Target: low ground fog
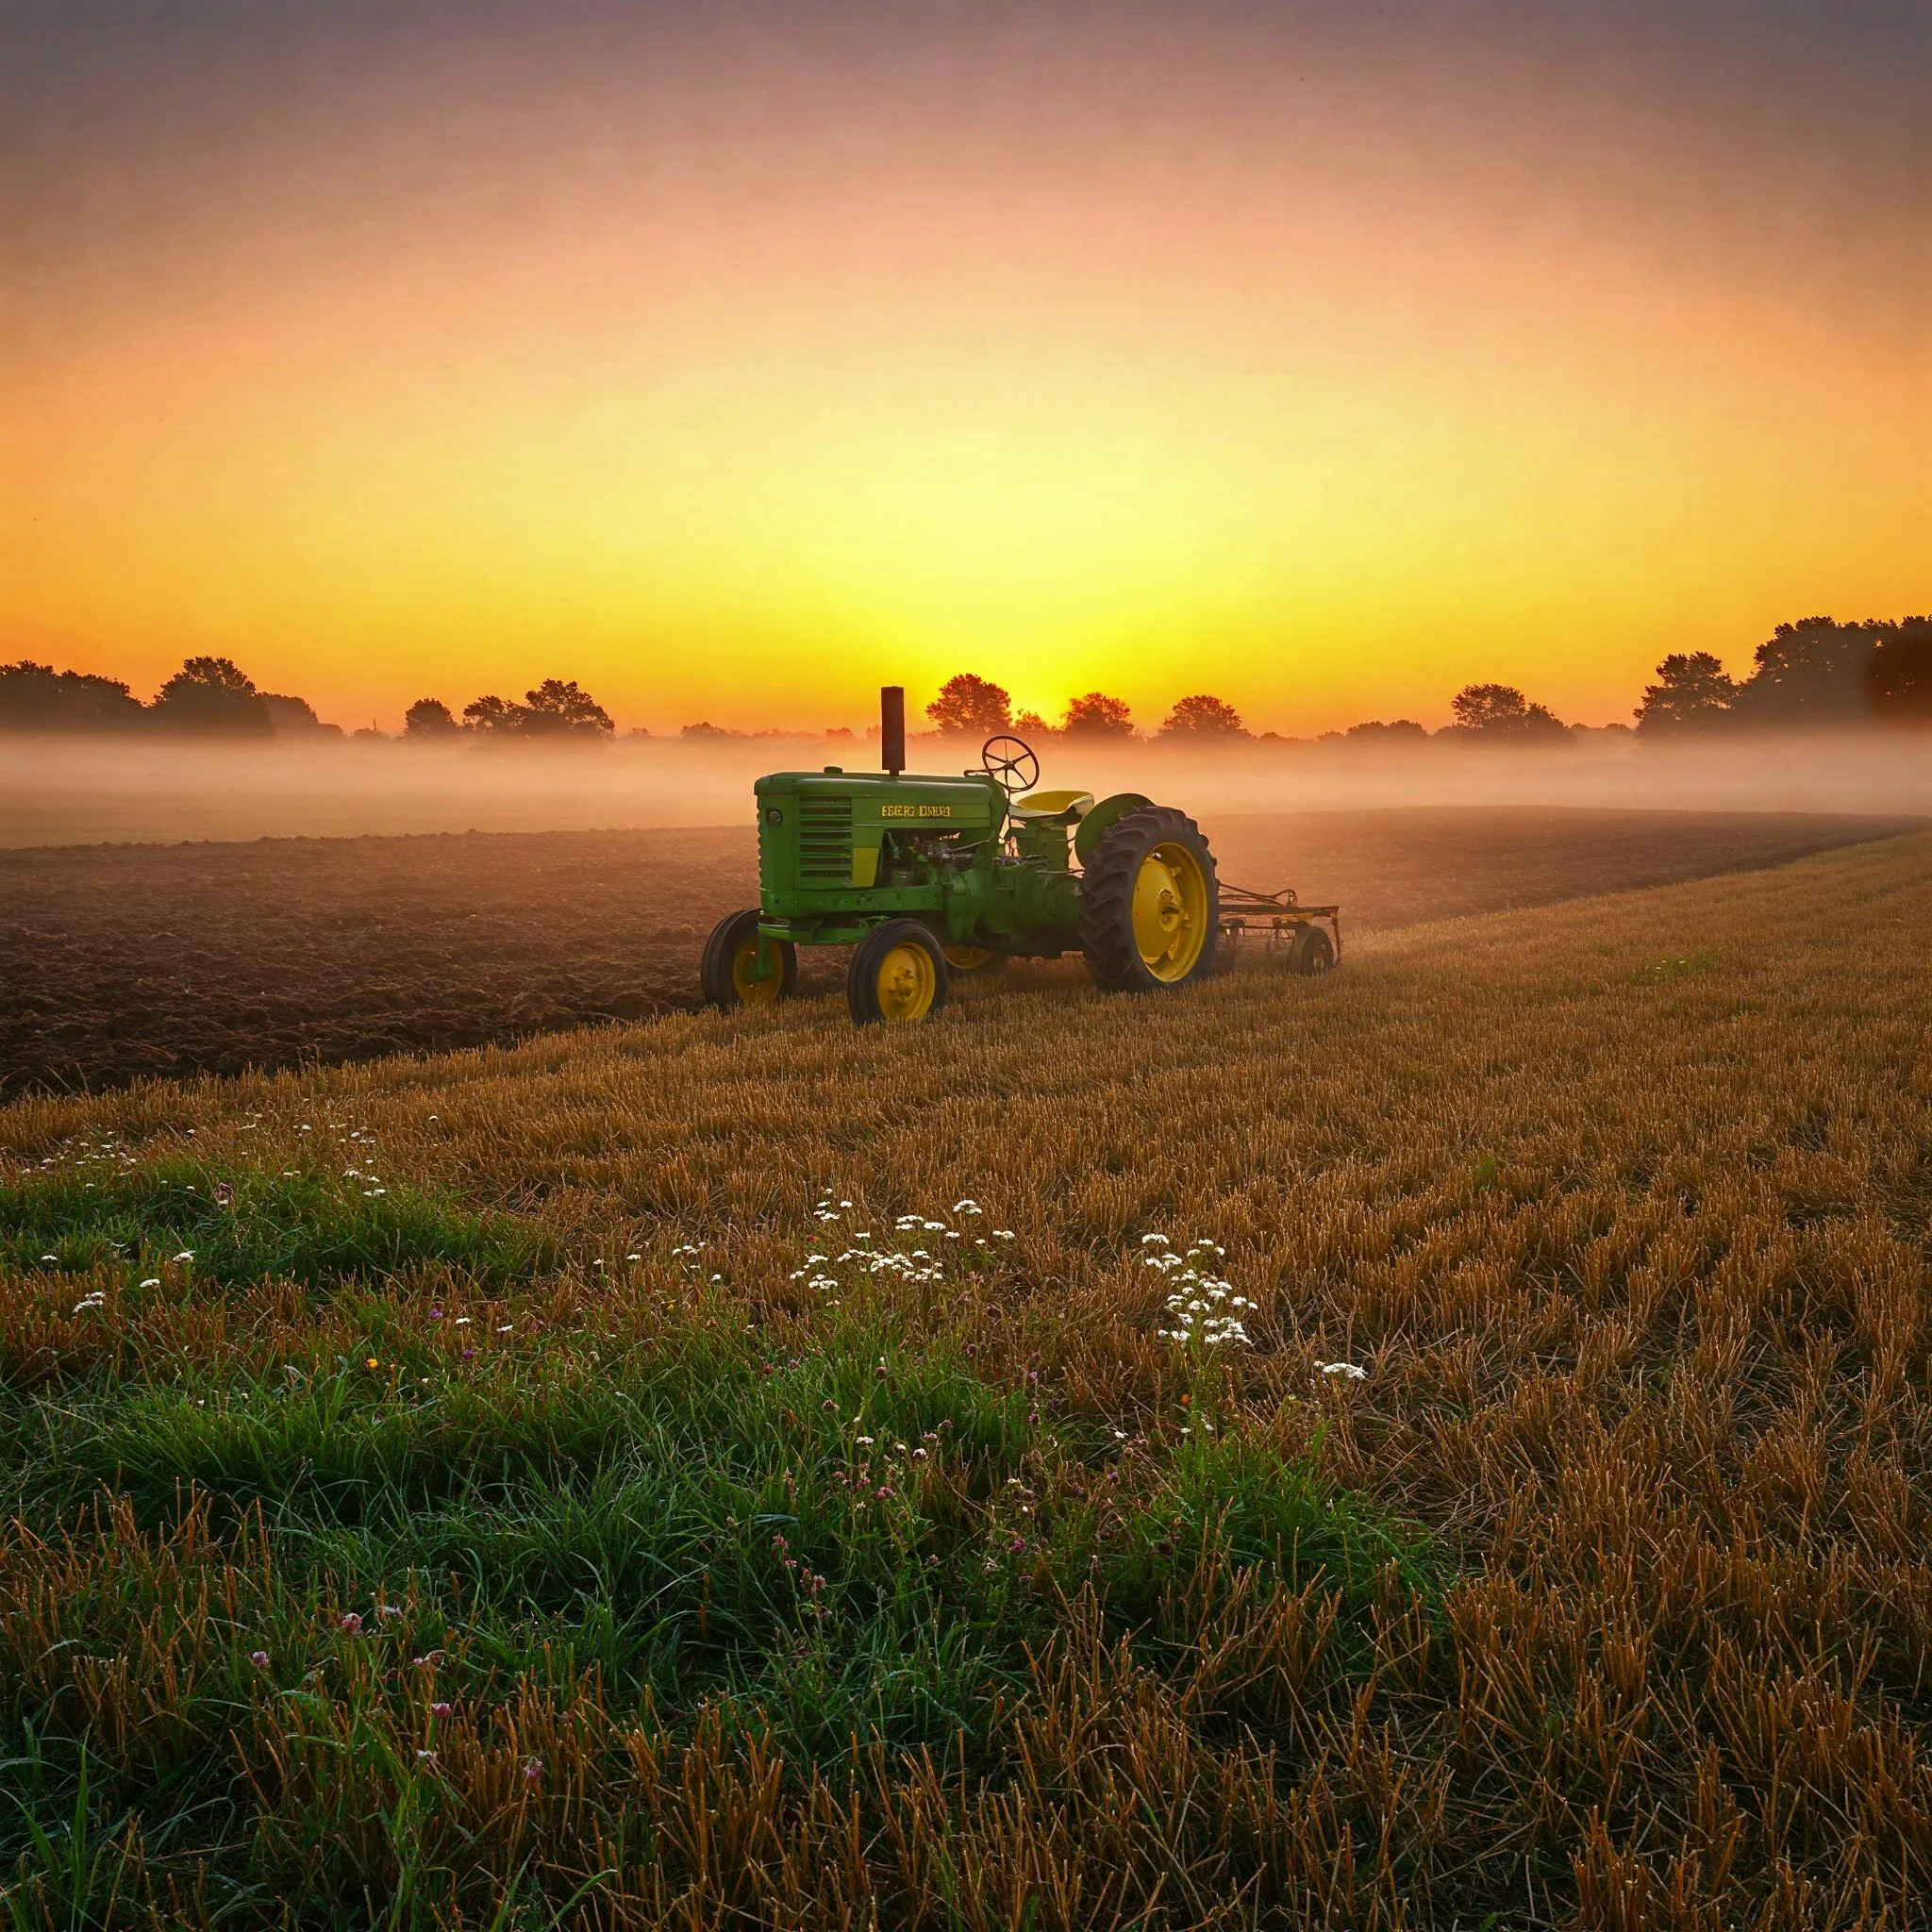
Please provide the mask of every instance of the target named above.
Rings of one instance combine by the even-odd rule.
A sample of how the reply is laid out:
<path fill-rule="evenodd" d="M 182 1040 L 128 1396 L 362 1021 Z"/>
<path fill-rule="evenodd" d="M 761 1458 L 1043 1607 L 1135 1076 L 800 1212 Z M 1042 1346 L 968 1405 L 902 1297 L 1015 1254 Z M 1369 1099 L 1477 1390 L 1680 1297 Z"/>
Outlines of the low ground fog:
<path fill-rule="evenodd" d="M 751 784 L 761 772 L 835 762 L 872 768 L 877 752 L 867 742 L 630 741 L 554 755 L 472 745 L 441 751 L 395 742 L 279 743 L 259 749 L 206 751 L 154 743 L 12 740 L 0 744 L 0 845 L 467 831 L 528 831 L 749 824 Z M 1922 735 L 1868 733 L 1848 737 L 1804 736 L 1675 748 L 1616 735 L 1585 734 L 1546 750 L 1485 748 L 1435 740 L 1406 750 L 1348 743 L 1234 743 L 1206 752 L 1052 742 L 1041 746 L 1044 784 L 1142 790 L 1208 817 L 1236 812 L 1399 806 L 1537 805 L 1825 812 L 1932 812 L 1932 761 Z M 974 758 L 972 748 L 915 741 L 915 768 L 956 771 Z"/>

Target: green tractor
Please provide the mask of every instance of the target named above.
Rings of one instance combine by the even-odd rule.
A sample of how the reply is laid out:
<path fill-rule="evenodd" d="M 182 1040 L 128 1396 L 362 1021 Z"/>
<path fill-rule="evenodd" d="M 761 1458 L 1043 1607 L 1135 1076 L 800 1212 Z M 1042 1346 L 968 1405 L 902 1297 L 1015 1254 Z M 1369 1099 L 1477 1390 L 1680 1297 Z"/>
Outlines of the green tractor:
<path fill-rule="evenodd" d="M 1077 950 L 1099 986 L 1119 991 L 1175 990 L 1212 970 L 1224 936 L 1242 927 L 1240 913 L 1225 921 L 1214 859 L 1197 825 L 1184 812 L 1127 791 L 1098 802 L 1084 791 L 1038 791 L 1039 758 L 1022 740 L 1003 735 L 986 741 L 980 767 L 956 776 L 906 774 L 903 689 L 882 692 L 881 773 L 773 773 L 756 783 L 761 905 L 722 920 L 705 944 L 700 973 L 706 1002 L 720 1008 L 774 1003 L 794 991 L 799 945 L 852 945 L 847 998 L 855 1024 L 923 1022 L 945 1006 L 951 975 L 995 972 L 1010 958 L 1056 958 Z M 1291 896 L 1240 894 L 1275 912 L 1297 911 Z"/>

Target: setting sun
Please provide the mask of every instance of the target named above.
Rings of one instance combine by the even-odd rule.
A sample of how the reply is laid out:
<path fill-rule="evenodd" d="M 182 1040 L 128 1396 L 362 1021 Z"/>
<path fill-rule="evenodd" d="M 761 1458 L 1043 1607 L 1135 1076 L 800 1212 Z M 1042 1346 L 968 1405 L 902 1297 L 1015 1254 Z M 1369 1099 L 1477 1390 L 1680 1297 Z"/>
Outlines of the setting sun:
<path fill-rule="evenodd" d="M 849 724 L 886 676 L 927 691 L 954 669 L 977 668 L 1050 714 L 1074 691 L 1105 685 L 1152 719 L 1183 688 L 1223 690 L 1259 724 L 1302 730 L 1399 712 L 1437 721 L 1465 677 L 1508 677 L 1588 723 L 1622 716 L 1663 651 L 1702 647 L 1740 661 L 1779 617 L 1895 615 L 1923 602 L 1932 535 L 1924 270 L 1880 55 L 1817 106 L 1869 192 L 1852 208 L 1775 114 L 1803 76 L 1804 36 L 1686 37 L 1668 59 L 1623 51 L 1580 9 L 1477 45 L 1428 13 L 1378 28 L 1219 8 L 1185 24 L 1152 11 L 883 25 L 845 8 L 794 30 L 752 12 L 713 27 L 568 11 L 543 26 L 487 9 L 470 27 L 308 25 L 212 65 L 175 50 L 151 74 L 70 63 L 22 141 L 51 164 L 102 123 L 116 192 L 82 168 L 33 213 L 10 415 L 10 562 L 0 611 L 14 648 L 155 684 L 190 650 L 216 650 L 350 718 L 561 673 L 589 681 L 628 723 Z"/>

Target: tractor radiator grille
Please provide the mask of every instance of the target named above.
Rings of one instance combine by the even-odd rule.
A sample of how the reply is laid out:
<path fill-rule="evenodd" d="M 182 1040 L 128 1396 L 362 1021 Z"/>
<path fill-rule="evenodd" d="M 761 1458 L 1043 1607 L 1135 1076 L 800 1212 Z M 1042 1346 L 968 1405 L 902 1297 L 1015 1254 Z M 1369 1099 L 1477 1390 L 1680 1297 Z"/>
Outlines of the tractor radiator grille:
<path fill-rule="evenodd" d="M 806 797 L 800 801 L 799 838 L 799 866 L 801 878 L 821 885 L 850 886 L 852 872 L 852 805 L 849 799 Z"/>

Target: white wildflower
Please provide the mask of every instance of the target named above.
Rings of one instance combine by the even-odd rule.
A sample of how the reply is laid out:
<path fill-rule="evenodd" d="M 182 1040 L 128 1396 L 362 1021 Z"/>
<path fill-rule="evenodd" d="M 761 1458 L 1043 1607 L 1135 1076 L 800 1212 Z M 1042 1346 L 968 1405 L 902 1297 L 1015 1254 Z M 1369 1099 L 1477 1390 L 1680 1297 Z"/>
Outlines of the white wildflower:
<path fill-rule="evenodd" d="M 1174 1326 L 1157 1330 L 1157 1337 L 1188 1347 L 1214 1348 L 1230 1344 L 1250 1346 L 1252 1340 L 1234 1309 L 1253 1306 L 1245 1297 L 1233 1296 L 1231 1284 L 1209 1272 L 1209 1257 L 1217 1258 L 1225 1251 L 1208 1241 L 1192 1241 L 1184 1256 L 1170 1253 L 1143 1254 L 1142 1263 L 1165 1274 L 1179 1270 L 1176 1286 L 1164 1304 Z M 1143 1243 L 1157 1239 L 1162 1246 L 1172 1246 L 1162 1238 L 1143 1238 Z"/>

